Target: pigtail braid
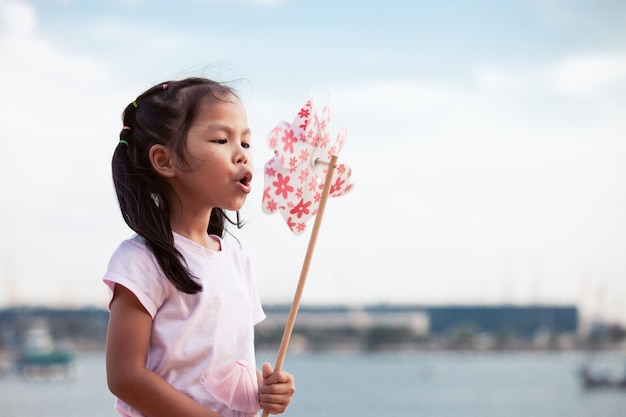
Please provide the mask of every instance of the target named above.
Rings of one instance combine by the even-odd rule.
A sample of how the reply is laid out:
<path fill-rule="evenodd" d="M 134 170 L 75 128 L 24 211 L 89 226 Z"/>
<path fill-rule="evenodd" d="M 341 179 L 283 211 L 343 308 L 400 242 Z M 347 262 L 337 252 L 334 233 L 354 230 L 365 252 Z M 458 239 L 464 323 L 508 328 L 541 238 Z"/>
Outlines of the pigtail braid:
<path fill-rule="evenodd" d="M 146 244 L 153 253 L 163 272 L 178 290 L 191 294 L 201 291 L 201 286 L 189 272 L 182 254 L 175 247 L 169 216 L 169 199 L 167 195 L 170 191 L 168 184 L 152 168 L 149 158 L 149 150 L 154 143 L 167 143 L 159 135 L 151 120 L 156 116 L 149 113 L 159 113 L 158 99 L 153 105 L 147 99 L 166 89 L 155 86 L 144 93 L 125 108 L 123 116 L 124 127 L 120 133 L 120 141 L 114 152 L 112 163 L 112 171 L 114 184 L 120 209 L 124 220 L 131 229 L 144 238 Z M 145 117 L 139 112 L 148 113 Z"/>

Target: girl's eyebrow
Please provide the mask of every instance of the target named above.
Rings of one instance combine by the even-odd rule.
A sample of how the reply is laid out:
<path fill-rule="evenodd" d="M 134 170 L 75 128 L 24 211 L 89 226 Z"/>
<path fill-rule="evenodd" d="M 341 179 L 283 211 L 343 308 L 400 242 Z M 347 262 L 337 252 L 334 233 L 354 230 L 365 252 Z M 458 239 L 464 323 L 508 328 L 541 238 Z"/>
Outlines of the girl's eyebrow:
<path fill-rule="evenodd" d="M 234 129 L 230 126 L 224 123 L 218 122 L 211 122 L 206 125 L 206 129 L 209 130 L 218 130 L 225 131 L 229 133 L 235 132 L 234 131 Z M 240 132 L 242 136 L 250 136 L 251 134 L 251 130 L 248 126 Z"/>

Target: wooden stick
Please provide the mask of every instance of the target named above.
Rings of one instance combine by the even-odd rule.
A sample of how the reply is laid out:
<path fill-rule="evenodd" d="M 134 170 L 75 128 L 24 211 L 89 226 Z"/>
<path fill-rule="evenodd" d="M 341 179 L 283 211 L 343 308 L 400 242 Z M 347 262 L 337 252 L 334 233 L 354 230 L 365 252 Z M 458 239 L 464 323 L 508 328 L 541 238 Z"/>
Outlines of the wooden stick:
<path fill-rule="evenodd" d="M 292 332 L 294 327 L 306 280 L 314 251 L 326 204 L 330 191 L 331 184 L 333 176 L 337 163 L 337 156 L 333 155 L 330 160 L 321 197 L 312 231 L 309 240 L 309 242 L 298 283 L 289 314 L 277 356 L 274 371 L 281 370 L 284 362 Z M 266 417 L 270 414 L 264 410 L 263 417 Z"/>

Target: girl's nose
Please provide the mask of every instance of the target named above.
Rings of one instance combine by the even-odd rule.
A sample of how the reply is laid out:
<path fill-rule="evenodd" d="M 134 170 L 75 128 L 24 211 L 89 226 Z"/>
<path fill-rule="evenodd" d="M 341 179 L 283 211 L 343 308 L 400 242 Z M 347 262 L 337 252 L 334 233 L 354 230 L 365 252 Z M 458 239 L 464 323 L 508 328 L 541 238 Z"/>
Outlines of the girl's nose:
<path fill-rule="evenodd" d="M 244 148 L 240 148 L 236 154 L 235 155 L 234 159 L 236 164 L 244 164 L 248 163 L 248 159 L 249 159 L 248 155 Z"/>

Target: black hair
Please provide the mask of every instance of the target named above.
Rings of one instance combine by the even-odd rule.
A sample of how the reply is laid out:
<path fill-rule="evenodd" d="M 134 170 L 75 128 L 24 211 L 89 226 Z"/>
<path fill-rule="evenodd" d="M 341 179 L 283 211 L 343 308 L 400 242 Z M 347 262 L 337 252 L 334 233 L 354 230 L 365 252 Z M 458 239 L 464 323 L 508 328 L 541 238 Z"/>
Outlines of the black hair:
<path fill-rule="evenodd" d="M 184 257 L 175 247 L 170 221 L 170 210 L 175 196 L 167 181 L 153 169 L 149 156 L 150 148 L 157 143 L 173 150 L 181 161 L 185 162 L 187 154 L 187 133 L 200 105 L 207 99 L 226 101 L 238 96 L 230 86 L 209 79 L 192 77 L 177 81 L 169 81 L 155 85 L 147 90 L 125 108 L 122 117 L 124 126 L 112 159 L 112 172 L 114 185 L 121 213 L 128 226 L 144 239 L 165 275 L 176 288 L 185 293 L 192 294 L 202 291 L 202 286 L 188 270 Z M 213 208 L 207 232 L 223 237 L 226 229 L 226 222 L 241 227 L 239 212 L 233 222 L 221 208 Z"/>

